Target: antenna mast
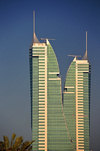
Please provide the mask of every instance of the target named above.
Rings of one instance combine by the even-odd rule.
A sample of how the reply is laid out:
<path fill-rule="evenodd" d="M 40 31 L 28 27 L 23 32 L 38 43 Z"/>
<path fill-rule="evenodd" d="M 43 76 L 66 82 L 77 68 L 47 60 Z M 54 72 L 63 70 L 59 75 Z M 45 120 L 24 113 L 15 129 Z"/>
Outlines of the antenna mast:
<path fill-rule="evenodd" d="M 87 55 L 87 30 L 86 32 L 86 57 Z"/>
<path fill-rule="evenodd" d="M 35 11 L 33 11 L 33 36 L 35 32 Z"/>
<path fill-rule="evenodd" d="M 83 57 L 83 60 L 87 60 L 88 59 L 87 52 L 87 30 L 86 33 L 86 49 L 85 53 Z"/>
<path fill-rule="evenodd" d="M 35 31 L 35 11 L 33 11 L 33 43 L 39 43 L 39 41 L 36 36 Z"/>

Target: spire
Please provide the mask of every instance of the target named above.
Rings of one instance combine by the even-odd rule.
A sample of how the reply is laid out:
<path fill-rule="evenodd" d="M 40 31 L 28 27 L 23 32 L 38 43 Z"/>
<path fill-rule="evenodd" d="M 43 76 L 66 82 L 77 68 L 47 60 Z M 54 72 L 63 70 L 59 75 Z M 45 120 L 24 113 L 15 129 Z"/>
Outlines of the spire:
<path fill-rule="evenodd" d="M 33 35 L 35 32 L 35 11 L 33 11 Z"/>
<path fill-rule="evenodd" d="M 33 11 L 33 43 L 39 43 L 39 41 L 36 36 L 35 31 L 35 11 Z"/>
<path fill-rule="evenodd" d="M 83 60 L 88 60 L 87 51 L 87 30 L 86 32 L 86 49 L 85 53 L 83 57 Z"/>

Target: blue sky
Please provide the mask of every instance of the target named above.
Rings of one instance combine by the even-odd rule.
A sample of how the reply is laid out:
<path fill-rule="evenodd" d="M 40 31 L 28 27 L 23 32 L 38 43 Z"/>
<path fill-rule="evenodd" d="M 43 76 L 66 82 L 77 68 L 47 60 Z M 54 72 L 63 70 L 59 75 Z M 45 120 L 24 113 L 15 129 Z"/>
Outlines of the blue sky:
<path fill-rule="evenodd" d="M 61 1 L 53 0 L 0 0 L 0 140 L 4 134 L 10 136 L 14 131 L 18 136 L 21 135 L 26 139 L 31 139 L 31 113 L 29 75 L 29 48 L 32 41 L 33 23 L 33 9 L 36 13 L 36 34 L 38 39 L 47 37 L 56 39 L 55 41 L 51 41 L 51 43 L 57 56 L 59 64 L 63 82 L 69 65 L 73 58 L 68 57 L 69 54 L 83 55 L 85 51 L 85 31 L 88 31 L 88 56 L 92 67 L 91 86 L 91 143 L 91 148 L 96 151 L 99 151 L 100 122 L 100 92 L 99 94 L 100 86 L 100 67 L 99 69 L 100 61 L 100 2 L 97 0 L 59 0 Z"/>

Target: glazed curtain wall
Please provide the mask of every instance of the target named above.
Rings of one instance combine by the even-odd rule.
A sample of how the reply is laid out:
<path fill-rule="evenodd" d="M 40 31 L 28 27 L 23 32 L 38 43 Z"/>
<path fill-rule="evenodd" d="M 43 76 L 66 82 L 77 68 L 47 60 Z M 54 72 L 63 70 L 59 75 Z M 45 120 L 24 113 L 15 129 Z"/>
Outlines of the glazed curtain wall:
<path fill-rule="evenodd" d="M 30 52 L 30 81 L 31 97 L 31 117 L 32 133 L 32 137 L 34 141 L 35 139 L 35 141 L 33 145 L 33 150 L 38 150 L 38 66 L 39 68 L 38 64 L 39 66 L 38 61 L 38 57 L 32 57 L 32 49 Z M 33 71 L 34 69 L 34 73 Z"/>
<path fill-rule="evenodd" d="M 78 151 L 83 149 L 85 151 L 89 151 L 89 132 L 90 128 L 89 124 L 90 120 L 89 116 L 90 114 L 90 76 L 89 65 L 88 61 L 80 60 L 81 62 L 78 63 L 78 60 L 73 60 L 69 68 L 67 73 L 66 78 L 63 94 L 63 98 L 62 100 L 61 80 L 59 68 L 57 59 L 53 49 L 49 42 L 44 44 L 38 43 L 37 46 L 30 49 L 30 79 L 31 101 L 32 135 L 32 139 L 36 141 L 33 144 L 33 151 L 40 151 L 38 150 L 47 151 Z M 47 108 L 47 113 L 45 112 Z M 38 46 L 41 45 L 41 47 Z M 77 144 L 78 142 L 78 148 Z M 47 124 L 46 122 L 47 119 Z"/>
<path fill-rule="evenodd" d="M 70 150 L 74 151 L 75 149 L 76 151 L 76 95 L 75 91 L 76 87 L 76 72 L 75 74 L 76 68 L 76 63 L 74 62 L 72 62 L 69 68 L 67 73 L 66 78 L 64 89 L 63 95 L 64 109 L 64 113 L 66 118 L 67 128 L 67 151 Z"/>
<path fill-rule="evenodd" d="M 47 106 L 47 113 L 48 121 L 47 126 L 48 124 L 47 132 L 48 136 L 47 141 L 48 139 L 48 151 L 65 151 L 67 148 L 67 139 L 66 135 L 67 135 L 66 131 L 65 124 L 62 111 L 62 101 L 61 84 L 61 80 L 60 76 L 58 63 L 54 52 L 50 44 L 48 45 L 47 46 L 47 73 L 48 77 L 47 84 L 47 101 L 48 99 Z"/>

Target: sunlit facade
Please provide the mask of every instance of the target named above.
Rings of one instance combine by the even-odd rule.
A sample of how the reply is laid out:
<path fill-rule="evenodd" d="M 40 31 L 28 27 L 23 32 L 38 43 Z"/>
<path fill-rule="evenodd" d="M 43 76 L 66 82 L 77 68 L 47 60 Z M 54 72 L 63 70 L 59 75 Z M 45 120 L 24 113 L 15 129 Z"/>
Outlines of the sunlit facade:
<path fill-rule="evenodd" d="M 89 138 L 90 124 L 89 126 L 90 120 L 90 65 L 87 56 L 87 48 L 83 59 L 74 58 L 67 72 L 66 77 L 64 89 L 62 93 L 61 79 L 58 62 L 56 56 L 52 47 L 48 39 L 44 39 L 44 42 L 39 42 L 34 31 L 33 36 L 33 41 L 31 46 L 29 50 L 30 70 L 30 83 L 31 105 L 31 114 L 32 136 L 32 140 L 36 140 L 33 144 L 32 150 L 35 151 L 89 151 Z"/>
<path fill-rule="evenodd" d="M 31 98 L 31 104 L 32 110 L 31 108 L 32 114 L 32 137 L 35 141 L 33 145 L 33 150 L 36 151 L 40 150 L 47 151 L 47 150 L 54 151 L 64 151 L 68 148 L 66 143 L 67 139 L 66 135 L 67 135 L 64 118 L 63 115 L 62 94 L 61 87 L 61 81 L 58 63 L 54 52 L 52 47 L 47 39 L 45 43 L 41 43 L 37 41 L 33 43 L 32 47 L 30 50 L 30 70 Z"/>
<path fill-rule="evenodd" d="M 64 104 L 64 111 L 66 119 L 67 127 L 68 125 L 69 136 L 72 142 L 68 145 L 71 146 L 71 143 L 72 143 L 76 151 L 89 151 L 89 145 L 90 119 L 90 65 L 88 59 L 80 59 L 80 60 L 75 57 L 71 64 L 69 68 L 66 76 L 66 80 L 63 94 Z"/>

